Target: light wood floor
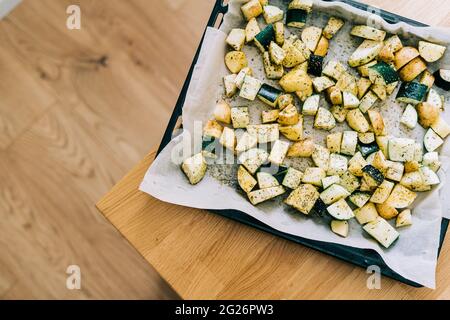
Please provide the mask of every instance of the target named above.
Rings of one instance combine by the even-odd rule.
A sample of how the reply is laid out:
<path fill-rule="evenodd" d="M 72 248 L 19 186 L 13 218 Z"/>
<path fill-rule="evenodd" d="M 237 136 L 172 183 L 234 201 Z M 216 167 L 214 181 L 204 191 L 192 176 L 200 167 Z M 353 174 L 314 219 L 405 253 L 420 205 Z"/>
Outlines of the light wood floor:
<path fill-rule="evenodd" d="M 0 298 L 71 298 L 75 299 L 128 298 L 174 298 L 174 294 L 155 272 L 96 211 L 93 204 L 152 148 L 158 144 L 185 77 L 213 4 L 212 0 L 78 0 L 82 10 L 82 28 L 79 32 L 66 29 L 66 9 L 72 0 L 25 0 L 18 8 L 0 23 Z M 402 14 L 436 25 L 449 26 L 449 14 L 434 9 L 433 14 L 420 17 L 421 8 L 410 6 Z M 66 267 L 72 264 L 80 265 L 82 275 L 82 291 L 66 290 Z M 408 0 L 383 1 L 383 7 L 398 12 Z M 423 8 L 435 5 L 437 9 L 441 0 L 418 1 Z"/>

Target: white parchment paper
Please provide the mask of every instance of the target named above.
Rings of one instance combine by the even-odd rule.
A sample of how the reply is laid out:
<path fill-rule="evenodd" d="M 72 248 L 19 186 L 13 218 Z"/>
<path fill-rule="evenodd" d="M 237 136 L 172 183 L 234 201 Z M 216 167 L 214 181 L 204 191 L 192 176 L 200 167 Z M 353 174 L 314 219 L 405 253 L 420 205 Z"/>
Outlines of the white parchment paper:
<path fill-rule="evenodd" d="M 328 224 L 316 219 L 312 219 L 275 202 L 268 202 L 254 207 L 233 187 L 214 178 L 211 174 L 207 174 L 202 182 L 195 186 L 189 185 L 178 164 L 172 160 L 186 142 L 192 140 L 197 129 L 195 122 L 211 120 L 216 101 L 222 97 L 223 91 L 222 77 L 228 73 L 224 63 L 224 57 L 228 49 L 224 41 L 231 28 L 246 27 L 239 9 L 244 0 L 236 0 L 231 3 L 220 30 L 209 28 L 206 33 L 200 56 L 196 65 L 183 110 L 183 133 L 174 138 L 152 164 L 140 186 L 140 190 L 168 203 L 203 209 L 235 209 L 246 213 L 277 230 L 310 239 L 341 244 L 357 248 L 372 249 L 379 253 L 388 266 L 402 276 L 430 288 L 435 288 L 435 274 L 442 216 L 450 217 L 450 201 L 443 201 L 444 197 L 450 195 L 450 184 L 445 184 L 450 161 L 450 146 L 447 142 L 440 153 L 443 165 L 439 173 L 443 183 L 431 192 L 421 194 L 413 205 L 413 226 L 399 230 L 400 238 L 391 248 L 385 249 L 381 247 L 363 231 L 360 225 L 354 219 L 350 224 L 350 237 L 343 239 L 331 232 Z M 348 35 L 352 24 L 365 24 L 378 22 L 379 26 L 390 33 L 399 34 L 406 44 L 417 45 L 418 37 L 447 45 L 450 43 L 450 33 L 448 29 L 436 28 L 416 28 L 404 23 L 391 25 L 368 13 L 339 2 L 333 3 L 315 1 L 314 12 L 306 24 L 324 27 L 330 15 L 344 17 L 347 21 L 345 27 L 330 43 L 330 49 L 326 61 L 337 59 L 345 63 L 361 41 Z M 400 126 L 399 121 L 404 107 L 394 102 L 398 88 L 389 101 L 379 103 L 379 107 L 386 120 L 389 132 L 393 136 L 409 136 L 421 141 L 424 131 L 421 127 L 411 131 Z M 256 77 L 270 84 L 277 84 L 265 78 L 260 54 L 257 49 L 247 45 L 244 50 Z M 249 105 L 252 113 L 259 114 L 260 110 L 271 108 L 258 101 L 250 102 L 237 97 L 229 100 L 232 106 Z M 318 132 L 312 129 L 312 117 L 305 117 L 305 133 L 315 139 L 316 143 L 323 144 L 328 132 Z M 448 49 L 446 55 L 440 62 L 428 66 L 431 71 L 450 66 L 450 53 Z M 277 5 L 285 11 L 288 1 L 271 0 L 271 4 Z M 294 160 L 290 165 L 302 169 L 305 160 Z M 301 30 L 289 28 L 288 32 L 300 35 Z M 444 117 L 450 123 L 450 112 L 445 109 Z M 449 95 L 442 90 L 436 89 L 449 101 Z M 344 123 L 332 131 L 347 129 Z M 252 115 L 252 122 L 258 123 L 257 116 Z M 264 24 L 262 17 L 258 19 L 262 28 Z M 322 99 L 321 104 L 326 105 L 326 100 Z"/>

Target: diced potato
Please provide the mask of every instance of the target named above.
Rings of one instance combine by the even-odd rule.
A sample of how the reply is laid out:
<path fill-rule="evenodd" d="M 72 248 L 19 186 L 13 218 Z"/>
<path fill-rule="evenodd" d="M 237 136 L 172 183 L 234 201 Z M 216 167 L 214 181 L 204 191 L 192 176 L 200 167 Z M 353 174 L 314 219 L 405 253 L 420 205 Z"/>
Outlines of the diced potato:
<path fill-rule="evenodd" d="M 219 141 L 221 145 L 230 150 L 233 151 L 235 150 L 236 140 L 235 134 L 234 130 L 224 126 L 222 134 L 220 137 Z"/>
<path fill-rule="evenodd" d="M 329 150 L 323 146 L 319 145 L 316 144 L 313 152 L 311 157 L 316 166 L 324 169 L 327 170 L 329 162 L 330 154 Z"/>
<path fill-rule="evenodd" d="M 252 174 L 254 174 L 267 160 L 269 156 L 269 154 L 264 150 L 255 148 L 247 151 L 243 153 L 239 156 L 239 162 Z"/>
<path fill-rule="evenodd" d="M 355 26 L 351 31 L 351 35 L 360 37 L 365 39 L 377 41 L 381 41 L 385 40 L 386 32 L 378 29 L 373 28 L 369 26 L 363 25 L 358 25 L 360 26 Z"/>
<path fill-rule="evenodd" d="M 276 42 L 279 46 L 283 46 L 285 39 L 284 30 L 284 26 L 283 22 L 277 22 L 272 26 L 274 26 L 275 36 L 275 40 Z"/>
<path fill-rule="evenodd" d="M 323 31 L 323 35 L 328 39 L 332 39 L 343 26 L 344 25 L 344 21 L 341 19 L 335 17 L 331 17 L 328 22 L 326 26 Z"/>
<path fill-rule="evenodd" d="M 420 83 L 425 85 L 430 89 L 432 88 L 435 82 L 435 78 L 431 72 L 427 70 L 425 70 L 422 74 L 420 79 Z"/>
<path fill-rule="evenodd" d="M 400 209 L 409 207 L 414 201 L 416 199 L 417 195 L 416 193 L 411 191 L 403 186 L 399 184 L 397 184 L 394 188 L 391 194 L 386 202 L 387 204 L 392 206 L 392 207 Z"/>
<path fill-rule="evenodd" d="M 262 189 L 249 192 L 248 195 L 249 201 L 254 205 L 256 205 L 263 202 L 274 198 L 286 192 L 282 185 L 269 188 L 263 189 Z"/>
<path fill-rule="evenodd" d="M 237 87 L 235 81 L 235 80 L 237 76 L 236 74 L 232 74 L 225 76 L 223 79 L 225 91 L 226 96 L 228 97 L 232 97 L 237 91 Z"/>
<path fill-rule="evenodd" d="M 236 107 L 231 109 L 231 117 L 233 125 L 234 128 L 237 129 L 241 128 L 245 128 L 249 125 L 250 121 L 250 119 L 248 107 Z"/>
<path fill-rule="evenodd" d="M 439 119 L 440 111 L 436 106 L 431 104 L 427 102 L 423 102 L 418 105 L 416 109 L 418 114 L 419 120 L 420 125 L 425 128 L 429 128 L 432 125 Z"/>
<path fill-rule="evenodd" d="M 347 155 L 352 156 L 355 154 L 358 141 L 358 133 L 354 131 L 344 131 L 343 134 L 341 146 L 341 153 Z"/>
<path fill-rule="evenodd" d="M 407 209 L 403 211 L 397 216 L 396 223 L 396 227 L 398 228 L 412 225 L 412 219 L 411 210 L 409 209 Z"/>
<path fill-rule="evenodd" d="M 331 87 L 326 90 L 328 100 L 334 105 L 342 105 L 343 103 L 343 96 L 341 90 L 336 86 L 332 86 L 334 87 Z"/>
<path fill-rule="evenodd" d="M 207 167 L 206 161 L 201 152 L 197 154 L 184 160 L 181 167 L 183 171 L 189 180 L 189 182 L 193 185 L 197 184 L 202 180 L 206 173 Z"/>
<path fill-rule="evenodd" d="M 244 52 L 240 51 L 232 51 L 228 53 L 227 53 L 225 57 L 225 63 L 228 68 L 231 72 L 235 74 L 239 73 L 241 69 L 245 68 L 248 64 L 246 56 Z"/>
<path fill-rule="evenodd" d="M 222 134 L 223 128 L 217 121 L 213 120 L 209 120 L 206 124 L 203 130 L 204 137 L 205 136 L 213 137 L 218 139 L 220 138 Z"/>
<path fill-rule="evenodd" d="M 311 211 L 320 195 L 316 188 L 310 184 L 302 184 L 296 189 L 292 192 L 286 200 L 286 204 L 293 207 L 302 213 L 307 215 Z"/>
<path fill-rule="evenodd" d="M 237 153 L 241 153 L 254 148 L 257 146 L 257 139 L 255 136 L 251 135 L 247 132 L 245 132 L 239 139 L 235 149 Z"/>
<path fill-rule="evenodd" d="M 360 152 L 357 152 L 349 161 L 348 166 L 348 170 L 354 175 L 358 177 L 362 177 L 363 175 L 363 170 L 362 170 L 367 164 L 366 160 L 364 158 Z"/>
<path fill-rule="evenodd" d="M 241 70 L 236 77 L 234 81 L 237 88 L 240 89 L 241 89 L 242 86 L 247 75 L 252 76 L 253 72 L 251 68 L 250 67 L 246 67 L 242 69 Z"/>
<path fill-rule="evenodd" d="M 358 98 L 361 99 L 365 96 L 372 84 L 370 80 L 366 78 L 360 78 L 357 83 L 358 89 Z"/>
<path fill-rule="evenodd" d="M 286 56 L 286 54 L 283 49 L 274 42 L 271 42 L 270 46 L 269 47 L 269 52 L 272 62 L 273 62 L 277 65 L 281 65 Z"/>
<path fill-rule="evenodd" d="M 284 14 L 283 10 L 275 6 L 271 5 L 265 5 L 263 8 L 263 15 L 265 20 L 267 24 L 272 24 L 283 19 Z"/>
<path fill-rule="evenodd" d="M 387 95 L 386 86 L 377 84 L 375 84 L 371 86 L 372 93 L 373 92 L 374 92 L 380 100 L 384 101 L 387 99 Z"/>
<path fill-rule="evenodd" d="M 339 61 L 335 60 L 331 60 L 331 61 L 327 63 L 322 73 L 327 76 L 337 81 L 341 78 L 341 77 L 346 71 L 345 67 Z"/>
<path fill-rule="evenodd" d="M 431 125 L 431 127 L 435 133 L 436 133 L 443 139 L 450 135 L 450 125 L 444 120 L 442 116 L 439 116 Z"/>
<path fill-rule="evenodd" d="M 232 29 L 228 36 L 226 40 L 226 43 L 230 45 L 233 49 L 237 51 L 241 51 L 245 43 L 246 37 L 246 35 L 245 30 L 236 28 Z"/>
<path fill-rule="evenodd" d="M 248 75 L 245 78 L 241 88 L 239 96 L 245 99 L 252 101 L 254 101 L 262 85 L 261 81 L 255 78 Z"/>
<path fill-rule="evenodd" d="M 332 129 L 336 126 L 336 121 L 331 113 L 331 112 L 326 109 L 321 107 L 322 108 L 319 108 L 315 118 L 314 125 L 315 128 L 321 130 L 328 130 L 328 131 Z"/>
<path fill-rule="evenodd" d="M 267 51 L 263 53 L 263 63 L 265 72 L 268 79 L 276 80 L 282 78 L 284 74 L 284 69 L 283 65 L 277 65 L 271 62 L 269 51 L 268 53 Z"/>
<path fill-rule="evenodd" d="M 256 19 L 257 18 L 251 18 L 248 23 L 245 30 L 246 38 L 246 42 L 248 43 L 254 40 L 255 36 L 261 32 L 261 30 Z"/>
<path fill-rule="evenodd" d="M 403 82 L 410 82 L 417 78 L 421 73 L 427 69 L 427 66 L 423 59 L 419 57 L 417 57 L 411 61 L 405 66 L 400 70 L 399 75 Z"/>
<path fill-rule="evenodd" d="M 264 124 L 262 125 L 248 125 L 247 128 L 247 132 L 251 135 L 257 138 L 259 144 L 260 143 L 265 143 L 274 142 L 279 139 L 279 125 L 277 124 Z"/>
<path fill-rule="evenodd" d="M 386 248 L 388 248 L 398 239 L 399 235 L 398 233 L 387 221 L 380 217 L 379 216 L 376 220 L 369 223 L 362 228 L 367 232 L 374 238 L 382 245 Z"/>
<path fill-rule="evenodd" d="M 370 68 L 378 63 L 375 59 L 374 61 L 369 62 L 363 65 L 358 67 L 358 71 L 362 77 L 368 78 L 369 76 L 369 72 Z"/>
<path fill-rule="evenodd" d="M 301 36 L 302 41 L 303 41 L 308 49 L 313 53 L 316 49 L 320 40 L 322 33 L 322 29 L 314 26 L 311 26 L 304 29 Z"/>
<path fill-rule="evenodd" d="M 431 63 L 435 62 L 439 60 L 443 57 L 447 47 L 424 41 L 419 41 L 419 52 L 423 59 L 424 58 L 427 62 Z"/>
<path fill-rule="evenodd" d="M 278 122 L 282 125 L 284 125 L 288 126 L 297 124 L 299 121 L 299 114 L 296 107 L 294 105 L 290 105 L 283 109 L 279 114 Z"/>
<path fill-rule="evenodd" d="M 322 187 L 322 179 L 326 177 L 326 173 L 324 169 L 322 168 L 314 167 L 310 167 L 305 170 L 302 180 L 302 183 L 316 185 L 314 186 Z"/>
<path fill-rule="evenodd" d="M 293 190 L 298 188 L 301 183 L 302 177 L 303 177 L 303 173 L 302 172 L 291 167 L 289 167 L 287 172 L 283 180 L 282 185 Z"/>
<path fill-rule="evenodd" d="M 278 181 L 274 176 L 269 173 L 260 171 L 256 174 L 257 178 L 258 184 L 259 189 L 263 189 L 279 186 L 279 182 Z"/>
<path fill-rule="evenodd" d="M 281 165 L 282 164 L 290 146 L 288 142 L 277 140 L 274 144 L 269 157 L 268 160 L 272 163 L 277 165 Z"/>
<path fill-rule="evenodd" d="M 262 111 L 262 123 L 266 124 L 267 123 L 277 122 L 279 115 L 279 111 L 278 109 L 275 109 L 271 110 L 266 110 Z"/>
<path fill-rule="evenodd" d="M 346 119 L 347 114 L 349 110 L 344 108 L 342 105 L 333 105 L 330 109 L 330 111 L 334 117 L 337 122 L 341 123 L 345 121 Z"/>
<path fill-rule="evenodd" d="M 246 20 L 248 21 L 252 19 L 257 17 L 263 13 L 263 8 L 259 0 L 250 0 L 250 1 L 244 4 L 241 8 L 241 10 Z"/>
<path fill-rule="evenodd" d="M 368 110 L 368 113 L 369 117 L 374 133 L 379 136 L 384 136 L 385 134 L 385 125 L 384 120 L 381 114 L 378 110 L 370 109 L 372 110 Z"/>
<path fill-rule="evenodd" d="M 370 130 L 370 126 L 368 122 L 362 113 L 359 109 L 353 109 L 348 112 L 348 113 L 346 118 L 348 123 L 351 128 L 358 132 L 364 133 Z"/>
<path fill-rule="evenodd" d="M 341 132 L 336 132 L 327 136 L 327 149 L 332 153 L 340 153 L 342 139 L 343 133 Z"/>
<path fill-rule="evenodd" d="M 288 106 L 294 104 L 294 97 L 290 94 L 282 94 L 284 95 L 280 95 L 277 101 L 279 109 L 282 110 Z"/>
<path fill-rule="evenodd" d="M 322 179 L 322 188 L 325 190 L 331 186 L 335 184 L 339 184 L 340 180 L 340 177 L 337 175 L 333 175 L 335 176 L 328 176 Z"/>
<path fill-rule="evenodd" d="M 282 48 L 284 50 L 285 54 L 285 58 L 283 61 L 283 66 L 289 68 L 295 67 L 296 66 L 306 61 L 307 60 L 306 58 L 300 49 L 292 43 L 285 41 L 285 42 Z"/>
<path fill-rule="evenodd" d="M 416 58 L 420 55 L 418 50 L 416 48 L 412 47 L 403 47 L 402 49 L 398 51 L 395 55 L 395 61 L 394 61 L 396 69 L 399 70 L 404 66 L 408 64 L 411 61 Z"/>
<path fill-rule="evenodd" d="M 254 178 L 245 168 L 245 167 L 241 165 L 238 170 L 237 176 L 239 185 L 243 190 L 243 191 L 247 193 L 249 192 L 256 186 L 257 182 Z"/>
<path fill-rule="evenodd" d="M 368 63 L 377 57 L 384 45 L 385 44 L 381 41 L 365 40 L 352 55 L 349 60 L 349 65 L 352 67 L 356 67 L 361 66 Z"/>
<path fill-rule="evenodd" d="M 329 42 L 327 38 L 323 36 L 320 39 L 318 44 L 314 52 L 315 55 L 319 56 L 324 57 L 327 55 L 329 46 Z"/>
<path fill-rule="evenodd" d="M 389 220 L 395 218 L 399 213 L 397 209 L 386 203 L 382 203 L 384 204 L 376 204 L 377 211 L 381 217 L 387 220 Z"/>
<path fill-rule="evenodd" d="M 295 143 L 291 145 L 288 151 L 287 156 L 290 157 L 303 157 L 307 158 L 311 157 L 315 149 L 315 145 L 313 140 L 308 138 L 308 139 L 303 140 Z"/>
<path fill-rule="evenodd" d="M 300 114 L 298 123 L 297 124 L 288 126 L 280 126 L 279 128 L 279 132 L 288 139 L 292 141 L 299 141 L 303 139 L 303 119 L 301 115 Z"/>
<path fill-rule="evenodd" d="M 331 223 L 331 230 L 336 234 L 340 236 L 345 238 L 348 236 L 349 232 L 349 226 L 348 221 L 334 220 Z"/>
<path fill-rule="evenodd" d="M 325 76 L 321 76 L 323 77 L 319 77 L 315 78 L 312 80 L 314 88 L 316 91 L 316 92 L 320 93 L 329 88 L 335 85 L 335 83 L 329 78 Z"/>
<path fill-rule="evenodd" d="M 373 203 L 369 202 L 361 208 L 355 210 L 354 213 L 357 220 L 361 225 L 365 225 L 365 224 L 376 220 L 379 215 L 375 206 Z"/>
<path fill-rule="evenodd" d="M 344 156 L 334 153 L 330 154 L 329 162 L 327 171 L 327 175 L 340 175 L 344 174 L 347 170 L 348 166 L 348 159 Z"/>
<path fill-rule="evenodd" d="M 231 109 L 230 105 L 226 102 L 222 100 L 216 104 L 216 106 L 214 112 L 214 116 L 215 120 L 219 121 L 226 124 L 230 124 L 231 122 Z"/>
<path fill-rule="evenodd" d="M 288 73 L 284 75 L 281 79 L 279 83 L 285 92 L 290 93 L 300 91 L 312 90 L 312 81 L 310 77 L 301 70 L 293 70 Z"/>

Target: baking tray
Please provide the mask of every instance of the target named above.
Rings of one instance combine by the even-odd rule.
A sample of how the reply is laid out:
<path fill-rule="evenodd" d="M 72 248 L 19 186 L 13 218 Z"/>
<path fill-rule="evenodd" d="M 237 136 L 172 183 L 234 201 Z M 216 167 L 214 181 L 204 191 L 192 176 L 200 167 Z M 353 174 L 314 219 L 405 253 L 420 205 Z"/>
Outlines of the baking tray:
<path fill-rule="evenodd" d="M 245 224 L 280 237 L 314 249 L 363 268 L 374 265 L 379 266 L 383 275 L 394 279 L 414 287 L 422 287 L 422 286 L 401 276 L 389 268 L 375 251 L 367 249 L 360 249 L 332 243 L 311 240 L 284 233 L 274 229 L 264 224 L 250 216 L 242 212 L 234 210 L 209 210 L 209 212 L 220 215 L 225 217 Z M 179 119 L 181 115 L 187 92 L 195 65 L 197 61 L 203 41 L 203 36 L 197 50 L 185 81 L 159 148 L 156 155 L 158 155 L 162 150 L 171 140 Z M 376 13 L 389 23 L 394 24 L 402 21 L 414 26 L 424 27 L 428 25 L 379 9 L 375 9 Z M 228 5 L 224 5 L 222 0 L 216 0 L 213 10 L 207 24 L 207 27 L 213 27 L 220 23 L 222 17 L 228 10 Z M 337 1 L 345 3 L 357 8 L 366 11 L 372 8 L 366 4 L 350 0 L 324 0 L 330 2 Z M 439 254 L 448 228 L 449 220 L 444 218 L 441 225 L 441 229 Z"/>

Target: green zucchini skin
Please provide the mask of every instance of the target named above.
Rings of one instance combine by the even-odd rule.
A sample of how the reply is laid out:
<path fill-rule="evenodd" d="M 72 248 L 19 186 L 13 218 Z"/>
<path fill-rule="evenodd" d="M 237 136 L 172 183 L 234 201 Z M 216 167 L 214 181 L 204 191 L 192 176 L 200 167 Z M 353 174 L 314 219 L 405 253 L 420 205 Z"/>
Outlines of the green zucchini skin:
<path fill-rule="evenodd" d="M 327 206 L 323 201 L 323 200 L 319 198 L 314 205 L 312 210 L 311 211 L 316 214 L 320 217 L 322 218 L 329 217 L 329 214 L 327 210 Z"/>
<path fill-rule="evenodd" d="M 271 24 L 267 26 L 266 26 L 261 32 L 256 35 L 254 40 L 260 44 L 263 48 L 267 49 L 272 41 L 275 41 L 275 32 L 274 28 L 272 24 Z"/>
<path fill-rule="evenodd" d="M 396 99 L 400 102 L 415 104 L 418 104 L 424 101 L 428 90 L 428 88 L 426 85 L 415 82 L 410 82 L 408 83 L 404 82 L 401 86 L 397 95 Z"/>
<path fill-rule="evenodd" d="M 377 143 L 375 142 L 368 144 L 358 144 L 358 149 L 361 153 L 364 158 L 378 151 L 379 151 L 379 147 Z"/>
<path fill-rule="evenodd" d="M 441 70 L 437 70 L 434 74 L 435 79 L 436 79 L 435 83 L 438 87 L 447 91 L 450 91 L 450 81 L 447 80 L 443 78 L 441 74 Z M 449 70 L 443 70 L 446 72 L 450 72 Z"/>
<path fill-rule="evenodd" d="M 362 170 L 375 180 L 378 184 L 379 185 L 383 182 L 385 178 L 381 171 L 371 165 L 366 165 Z"/>
<path fill-rule="evenodd" d="M 271 174 L 280 184 L 281 185 L 287 173 L 289 168 L 285 166 L 279 166 L 275 167 L 272 163 L 266 162 L 268 163 L 263 164 L 257 171 L 256 173 L 261 172 L 266 172 Z"/>
<path fill-rule="evenodd" d="M 286 24 L 291 27 L 300 27 L 305 24 L 307 20 L 308 12 L 304 10 L 300 9 L 289 9 L 286 14 Z"/>
<path fill-rule="evenodd" d="M 380 63 L 379 61 L 376 65 L 369 67 L 383 77 L 384 81 L 385 81 L 386 85 L 399 81 L 400 79 L 398 74 L 394 68 L 388 64 L 382 61 Z"/>
<path fill-rule="evenodd" d="M 324 57 L 312 54 L 311 54 L 308 65 L 308 73 L 309 73 L 315 76 L 320 77 L 322 74 L 323 67 Z"/>
<path fill-rule="evenodd" d="M 265 84 L 263 84 L 260 89 L 258 93 L 258 96 L 262 101 L 271 106 L 275 106 L 279 97 L 282 93 L 282 91 L 269 85 Z"/>
<path fill-rule="evenodd" d="M 213 154 L 216 154 L 216 148 L 218 145 L 218 141 L 216 138 L 208 136 L 204 136 L 202 140 L 202 150 L 205 151 L 209 152 Z"/>

